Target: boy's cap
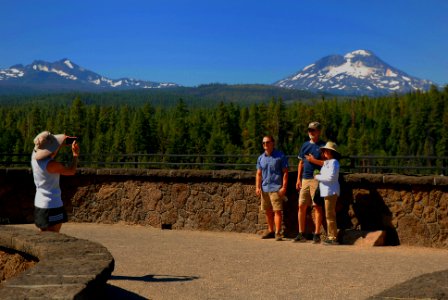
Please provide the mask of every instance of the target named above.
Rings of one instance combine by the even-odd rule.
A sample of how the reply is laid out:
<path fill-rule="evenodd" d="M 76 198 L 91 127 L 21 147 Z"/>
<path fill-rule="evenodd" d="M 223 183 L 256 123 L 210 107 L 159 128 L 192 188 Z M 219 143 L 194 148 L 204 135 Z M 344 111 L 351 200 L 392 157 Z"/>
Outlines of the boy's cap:
<path fill-rule="evenodd" d="M 310 124 L 309 122 L 308 129 L 314 129 L 321 130 L 322 126 L 319 122 L 311 122 Z"/>

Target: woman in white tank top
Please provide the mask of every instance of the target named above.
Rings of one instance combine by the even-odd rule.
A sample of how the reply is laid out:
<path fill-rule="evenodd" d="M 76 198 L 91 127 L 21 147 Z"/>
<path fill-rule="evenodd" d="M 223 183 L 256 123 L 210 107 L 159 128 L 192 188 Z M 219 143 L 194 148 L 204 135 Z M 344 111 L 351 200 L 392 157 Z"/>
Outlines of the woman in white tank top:
<path fill-rule="evenodd" d="M 44 131 L 37 135 L 34 140 L 35 145 L 31 159 L 31 164 L 33 172 L 33 176 L 36 187 L 36 193 L 34 202 L 35 210 L 34 214 L 36 226 L 42 231 L 50 231 L 59 232 L 63 222 L 67 222 L 67 215 L 64 209 L 61 197 L 61 192 L 59 184 L 60 175 L 74 175 L 76 171 L 80 150 L 75 138 L 69 137 L 64 134 L 53 135 L 48 131 Z M 73 154 L 73 161 L 70 167 L 66 167 L 61 163 L 54 160 L 55 156 L 63 145 L 70 146 Z"/>

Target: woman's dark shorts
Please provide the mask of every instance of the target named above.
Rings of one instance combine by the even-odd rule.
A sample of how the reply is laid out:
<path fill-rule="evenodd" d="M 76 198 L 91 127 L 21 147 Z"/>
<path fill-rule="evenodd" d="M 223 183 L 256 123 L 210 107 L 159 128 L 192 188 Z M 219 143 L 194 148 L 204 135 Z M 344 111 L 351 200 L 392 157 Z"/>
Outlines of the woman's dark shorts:
<path fill-rule="evenodd" d="M 65 210 L 64 207 L 53 208 L 47 209 L 35 207 L 34 215 L 35 223 L 38 228 L 40 228 L 44 229 L 49 227 L 60 223 L 64 223 L 68 221 L 68 218 Z"/>

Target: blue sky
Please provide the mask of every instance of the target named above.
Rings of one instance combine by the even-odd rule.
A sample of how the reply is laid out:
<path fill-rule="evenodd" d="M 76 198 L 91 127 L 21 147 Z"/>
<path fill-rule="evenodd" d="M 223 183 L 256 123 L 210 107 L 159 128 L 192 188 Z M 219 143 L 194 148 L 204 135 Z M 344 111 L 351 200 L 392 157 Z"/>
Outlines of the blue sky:
<path fill-rule="evenodd" d="M 53 62 L 66 57 L 83 67 L 113 79 L 127 77 L 160 82 L 173 82 L 188 86 L 210 83 L 255 83 L 270 84 L 294 73 L 328 54 L 343 54 L 360 49 L 371 50 L 384 61 L 411 75 L 445 85 L 448 81 L 448 0 L 377 0 L 373 1 L 355 0 L 224 0 L 178 0 L 154 1 L 150 0 L 102 1 L 21 0 L 17 1 L 3 0 L 0 13 L 0 68 L 7 68 L 17 63 L 28 64 L 37 59 Z"/>

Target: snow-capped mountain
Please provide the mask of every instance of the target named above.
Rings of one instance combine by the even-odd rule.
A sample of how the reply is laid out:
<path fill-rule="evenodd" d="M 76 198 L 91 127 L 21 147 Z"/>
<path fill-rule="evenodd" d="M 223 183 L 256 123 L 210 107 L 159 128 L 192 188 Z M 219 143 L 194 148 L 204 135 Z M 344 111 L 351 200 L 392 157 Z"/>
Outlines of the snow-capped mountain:
<path fill-rule="evenodd" d="M 315 92 L 327 92 L 336 94 L 351 95 L 368 95 L 373 96 L 394 93 L 403 93 L 418 90 L 427 90 L 434 83 L 428 80 L 423 80 L 409 75 L 404 72 L 397 69 L 384 62 L 376 56 L 371 51 L 363 50 L 358 50 L 343 55 L 333 55 L 325 57 L 312 64 L 305 67 L 300 71 L 293 75 L 274 83 L 274 85 L 286 88 L 307 90 Z"/>
<path fill-rule="evenodd" d="M 115 79 L 108 78 L 81 67 L 68 59 L 64 59 L 51 63 L 38 60 L 29 65 L 15 65 L 7 69 L 0 69 L 0 88 L 32 90 L 79 90 L 83 91 L 100 90 L 112 90 L 161 88 L 175 87 L 179 85 L 172 83 L 161 83 L 127 78 Z"/>

